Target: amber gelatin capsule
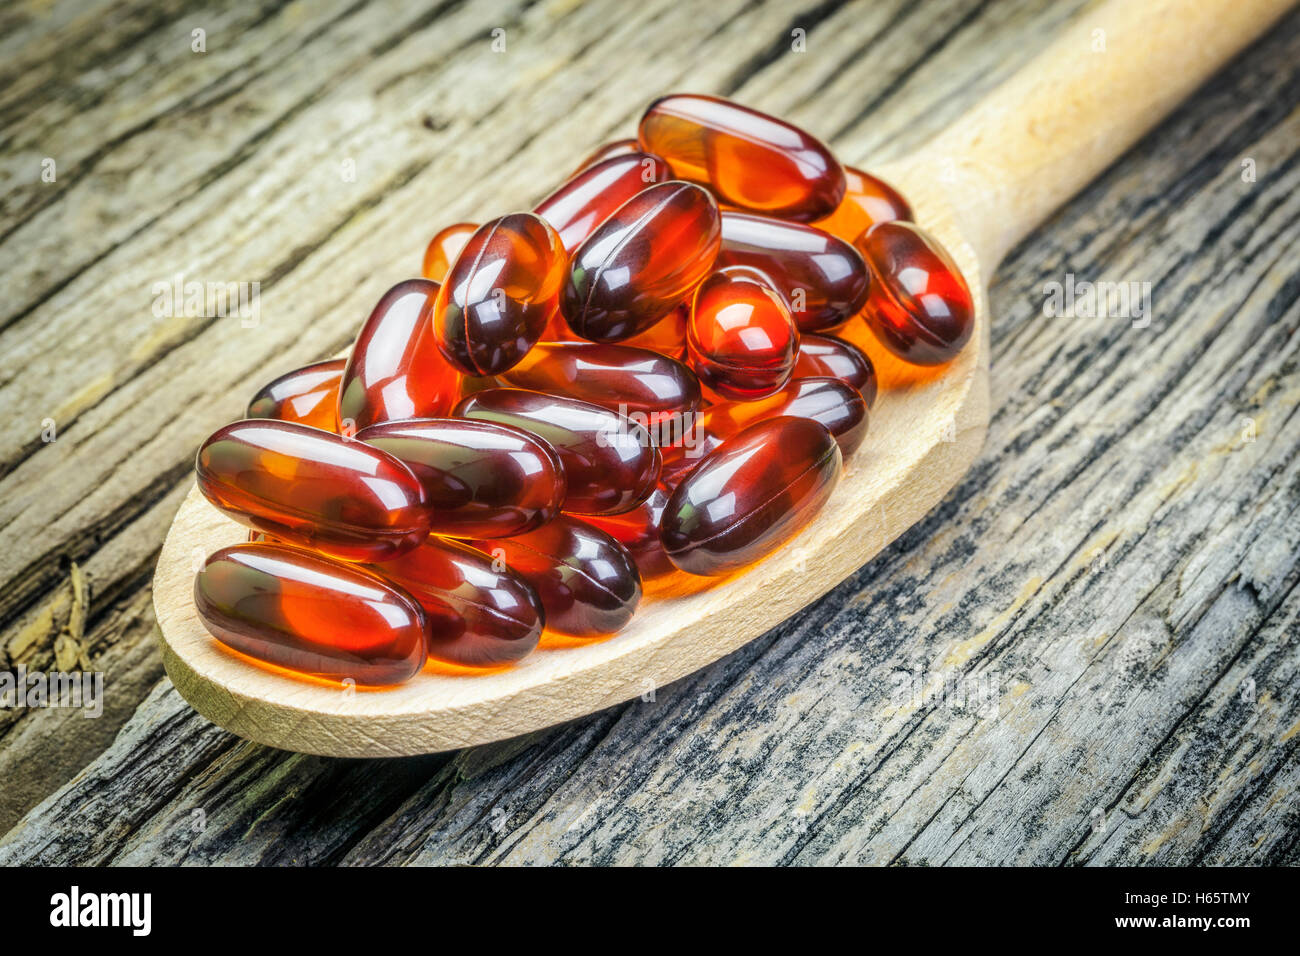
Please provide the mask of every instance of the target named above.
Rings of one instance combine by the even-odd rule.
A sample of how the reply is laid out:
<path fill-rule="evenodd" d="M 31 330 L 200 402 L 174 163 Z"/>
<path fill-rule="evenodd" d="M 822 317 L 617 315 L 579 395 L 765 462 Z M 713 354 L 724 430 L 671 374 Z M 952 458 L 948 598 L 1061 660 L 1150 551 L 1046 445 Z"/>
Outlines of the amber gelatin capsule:
<path fill-rule="evenodd" d="M 422 486 L 406 464 L 371 446 L 303 425 L 267 420 L 244 420 L 222 427 L 205 441 L 197 454 L 197 485 L 212 504 L 242 524 L 281 539 L 351 561 L 381 561 L 417 546 L 428 533 L 431 518 Z"/>
<path fill-rule="evenodd" d="M 671 490 L 660 484 L 647 499 L 629 512 L 608 516 L 585 516 L 583 520 L 608 534 L 621 544 L 634 559 L 643 582 L 653 580 L 671 574 L 676 570 L 664 552 L 659 532 L 663 512 Z"/>
<path fill-rule="evenodd" d="M 808 333 L 801 336 L 795 367 L 792 378 L 827 377 L 837 378 L 859 391 L 868 406 L 873 406 L 878 392 L 878 384 L 875 369 L 869 357 L 856 346 L 838 337 Z"/>
<path fill-rule="evenodd" d="M 397 284 L 381 298 L 359 334 L 350 355 L 340 384 L 338 418 L 342 432 L 349 434 L 376 422 L 417 417 L 445 416 L 458 397 L 459 373 L 440 355 L 427 321 L 440 286 L 426 279 L 413 279 Z"/>
<path fill-rule="evenodd" d="M 606 159 L 624 155 L 635 152 L 639 153 L 643 152 L 636 138 L 628 138 L 609 142 L 599 147 L 586 157 L 583 161 L 575 170 L 575 174 Z"/>
<path fill-rule="evenodd" d="M 500 558 L 533 586 L 545 610 L 545 630 L 572 637 L 589 638 L 612 634 L 628 624 L 642 595 L 642 584 L 636 564 L 626 550 L 609 535 L 583 521 L 565 515 L 526 535 L 477 543 L 480 548 L 493 557 Z"/>
<path fill-rule="evenodd" d="M 720 243 L 719 213 L 713 197 L 700 187 L 678 180 L 647 187 L 616 210 L 574 251 L 560 300 L 563 314 L 572 330 L 583 338 L 606 343 L 626 339 L 650 328 L 673 308 L 711 271 Z"/>
<path fill-rule="evenodd" d="M 632 418 L 640 424 L 656 427 L 663 420 L 696 412 L 701 404 L 700 383 L 693 372 L 681 363 L 659 353 L 632 346 L 585 343 L 540 343 L 516 366 L 500 377 L 515 387 L 563 395 L 601 406 Z"/>
<path fill-rule="evenodd" d="M 692 367 L 704 386 L 723 399 L 749 401 L 767 396 L 779 390 L 790 377 L 799 343 L 799 335 L 786 302 L 760 275 L 742 268 L 717 271 L 697 288 L 688 329 L 688 353 Z"/>
<path fill-rule="evenodd" d="M 817 421 L 832 433 L 846 458 L 860 446 L 866 434 L 869 407 L 860 392 L 839 379 L 827 377 L 796 378 L 775 394 L 759 401 L 718 403 L 704 412 L 703 425 L 711 443 L 715 445 L 754 423 L 783 416 L 805 418 Z"/>
<path fill-rule="evenodd" d="M 701 576 L 733 572 L 771 553 L 800 530 L 827 501 L 841 473 L 841 451 L 831 433 L 818 422 L 803 418 L 781 417 L 751 425 L 724 442 L 690 471 L 672 493 L 662 518 L 661 539 L 671 561 L 682 570 Z"/>
<path fill-rule="evenodd" d="M 971 294 L 962 274 L 945 249 L 935 239 L 914 224 L 900 221 L 873 225 L 856 243 L 872 272 L 874 279 L 863 317 L 881 343 L 899 358 L 916 365 L 938 365 L 953 360 L 970 338 L 974 325 L 974 308 Z"/>
<path fill-rule="evenodd" d="M 764 273 L 790 306 L 792 315 L 800 331 L 814 332 L 840 325 L 856 314 L 867 300 L 869 285 L 868 273 L 861 255 L 851 244 L 816 228 L 766 217 L 728 211 L 721 214 L 722 240 L 717 262 L 719 266 L 748 266 Z"/>
<path fill-rule="evenodd" d="M 443 282 L 451 267 L 469 240 L 479 227 L 472 223 L 457 223 L 445 228 L 436 234 L 427 246 L 422 265 L 422 275 L 426 278 L 439 283 Z"/>
<path fill-rule="evenodd" d="M 534 434 L 494 422 L 459 419 L 417 419 L 374 425 L 358 433 L 356 439 L 384 451 L 406 464 L 423 486 L 432 519 L 432 533 L 465 538 L 503 537 L 530 531 L 558 515 L 566 490 L 563 468 L 554 449 Z"/>
<path fill-rule="evenodd" d="M 317 677 L 372 686 L 393 685 L 409 679 L 419 672 L 427 658 L 427 626 L 424 612 L 410 596 L 372 572 L 283 544 L 245 543 L 225 547 L 209 557 L 195 578 L 194 595 L 199 619 L 221 643 L 261 661 Z"/>
<path fill-rule="evenodd" d="M 638 151 L 607 158 L 584 168 L 537 206 L 534 211 L 557 231 L 566 250 L 575 250 L 601 223 L 626 202 L 648 186 L 667 181 L 671 177 L 666 163 L 658 157 Z"/>
<path fill-rule="evenodd" d="M 517 573 L 485 553 L 463 543 L 431 536 L 423 545 L 388 562 L 373 567 L 385 578 L 397 584 L 420 604 L 428 621 L 428 656 L 438 660 L 469 667 L 491 667 L 514 663 L 536 648 L 544 625 L 544 609 L 533 587 Z"/>
<path fill-rule="evenodd" d="M 709 185 L 726 203 L 805 223 L 828 215 L 837 208 L 846 190 L 845 174 L 827 147 L 808 133 L 773 117 L 726 100 L 710 96 L 681 94 L 666 96 L 652 103 L 640 121 L 638 139 L 643 149 L 667 159 L 676 177 Z"/>
<path fill-rule="evenodd" d="M 338 359 L 311 364 L 287 373 L 275 379 L 259 390 L 248 406 L 247 418 L 272 419 L 297 423 L 329 431 L 338 431 L 337 415 L 338 391 L 346 364 L 346 360 Z"/>
<path fill-rule="evenodd" d="M 853 242 L 868 228 L 878 222 L 898 220 L 913 220 L 914 216 L 910 206 L 902 196 L 888 184 L 876 177 L 852 167 L 844 167 L 847 187 L 843 200 L 831 215 L 812 224 L 848 242 Z"/>
<path fill-rule="evenodd" d="M 662 461 L 646 429 L 613 411 L 577 399 L 522 389 L 504 388 L 483 390 L 460 401 L 454 413 L 458 417 L 507 425 L 536 434 L 556 450 L 564 468 L 566 492 L 562 510 L 579 514 L 612 514 L 628 511 L 647 498 L 658 480 Z"/>

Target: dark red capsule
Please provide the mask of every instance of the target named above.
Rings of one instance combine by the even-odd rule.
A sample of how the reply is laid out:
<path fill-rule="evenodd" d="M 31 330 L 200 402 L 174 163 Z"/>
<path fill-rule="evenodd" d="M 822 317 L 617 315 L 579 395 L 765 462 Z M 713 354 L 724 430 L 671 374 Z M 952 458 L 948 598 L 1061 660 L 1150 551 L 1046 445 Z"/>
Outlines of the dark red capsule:
<path fill-rule="evenodd" d="M 635 562 L 618 541 L 583 521 L 565 515 L 535 531 L 518 537 L 480 542 L 478 546 L 493 557 L 499 558 L 531 584 L 544 606 L 546 630 L 571 637 L 588 638 L 609 635 L 623 628 L 630 620 L 642 595 L 642 584 Z"/>
<path fill-rule="evenodd" d="M 773 395 L 757 401 L 719 403 L 708 408 L 704 414 L 703 428 L 716 443 L 727 439 L 753 423 L 783 416 L 806 418 L 816 421 L 832 432 L 845 458 L 858 448 L 865 437 L 868 423 L 868 406 L 860 392 L 839 379 L 826 377 L 792 379 L 788 385 Z"/>
<path fill-rule="evenodd" d="M 430 658 L 468 667 L 493 667 L 513 663 L 528 655 L 537 645 L 544 625 L 544 609 L 533 587 L 503 563 L 466 544 L 431 536 L 421 546 L 395 559 L 373 567 L 385 578 L 397 584 L 420 604 L 428 621 Z"/>
<path fill-rule="evenodd" d="M 455 409 L 455 416 L 512 426 L 536 434 L 557 451 L 567 480 L 563 511 L 579 514 L 613 514 L 630 510 L 650 495 L 659 477 L 661 459 L 644 428 L 605 408 L 579 400 L 529 390 L 501 388 L 484 390 L 462 400 Z"/>
<path fill-rule="evenodd" d="M 868 406 L 874 405 L 878 390 L 877 376 L 871 360 L 861 349 L 849 342 L 833 336 L 808 333 L 801 336 L 793 378 L 835 377 L 858 390 Z"/>
<path fill-rule="evenodd" d="M 679 304 L 711 270 L 720 242 L 719 215 L 715 199 L 697 185 L 671 180 L 644 189 L 608 217 L 574 252 L 561 296 L 561 309 L 571 329 L 582 338 L 606 343 L 626 339 L 648 329 Z"/>
<path fill-rule="evenodd" d="M 244 543 L 223 548 L 209 557 L 195 579 L 194 598 L 199 619 L 221 643 L 263 662 L 322 678 L 368 686 L 393 685 L 409 679 L 420 671 L 427 657 L 427 624 L 420 606 L 407 594 L 367 569 L 337 562 L 311 552 L 274 543 Z"/>
<path fill-rule="evenodd" d="M 800 338 L 785 299 L 760 275 L 740 266 L 715 272 L 697 288 L 688 327 L 688 354 L 692 367 L 708 390 L 725 400 L 751 401 L 775 393 L 789 380 Z"/>
<path fill-rule="evenodd" d="M 400 282 L 381 298 L 359 334 L 347 362 L 340 386 L 338 416 L 341 431 L 348 435 L 377 422 L 417 417 L 437 417 L 446 414 L 457 398 L 460 375 L 439 353 L 428 322 L 440 286 L 424 278 Z"/>
<path fill-rule="evenodd" d="M 631 511 L 619 515 L 603 516 L 587 516 L 582 519 L 608 534 L 625 547 L 635 562 L 643 582 L 655 580 L 672 573 L 676 570 L 664 552 L 659 532 L 662 515 L 671 491 L 660 484 L 648 498 Z"/>
<path fill-rule="evenodd" d="M 648 186 L 667 181 L 671 177 L 666 163 L 658 157 L 638 151 L 607 158 L 585 168 L 545 199 L 535 208 L 535 212 L 557 231 L 566 250 L 575 250 L 603 222 L 622 205 Z"/>
<path fill-rule="evenodd" d="M 199 488 L 212 504 L 244 525 L 286 541 L 352 561 L 381 561 L 417 546 L 428 534 L 431 518 L 421 484 L 406 465 L 375 447 L 307 426 L 259 419 L 235 422 L 220 429 L 206 440 L 198 452 L 196 468 Z"/>
<path fill-rule="evenodd" d="M 275 379 L 259 390 L 248 406 L 247 418 L 262 418 L 293 422 L 329 431 L 338 431 L 337 412 L 339 387 L 346 364 L 345 360 L 337 359 L 312 364 L 289 372 Z"/>
<path fill-rule="evenodd" d="M 813 227 L 754 215 L 727 211 L 722 213 L 722 241 L 717 260 L 719 266 L 747 266 L 763 272 L 785 299 L 800 330 L 804 332 L 816 332 L 842 324 L 858 312 L 866 301 L 869 290 L 868 272 L 859 251 L 847 242 Z"/>
<path fill-rule="evenodd" d="M 533 530 L 558 515 L 566 488 L 563 467 L 555 451 L 547 443 L 529 432 L 492 422 L 451 419 L 418 419 L 378 424 L 358 433 L 356 439 L 382 450 L 406 464 L 423 486 L 432 518 L 431 531 L 436 534 L 465 538 L 504 537 Z"/>
<path fill-rule="evenodd" d="M 484 224 L 470 238 L 451 267 L 433 308 L 434 338 L 446 359 L 467 375 L 497 375 L 514 365 L 540 338 L 556 306 L 557 295 L 564 276 L 566 258 L 558 235 L 544 220 L 528 212 L 504 216 Z"/>

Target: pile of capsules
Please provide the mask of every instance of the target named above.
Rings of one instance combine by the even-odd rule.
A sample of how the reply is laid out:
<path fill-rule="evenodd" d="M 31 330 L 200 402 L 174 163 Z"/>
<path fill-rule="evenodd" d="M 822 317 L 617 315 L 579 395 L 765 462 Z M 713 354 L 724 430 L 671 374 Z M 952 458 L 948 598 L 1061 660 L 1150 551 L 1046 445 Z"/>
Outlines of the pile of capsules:
<path fill-rule="evenodd" d="M 194 594 L 201 621 L 222 644 L 264 663 L 334 681 L 381 687 L 411 679 L 429 660 L 481 670 L 511 664 L 533 651 L 544 632 L 581 640 L 611 635 L 629 622 L 647 584 L 677 575 L 725 575 L 764 557 L 796 533 L 826 503 L 847 457 L 861 443 L 878 386 L 870 359 L 848 341 L 826 334 L 859 315 L 884 348 L 908 364 L 937 365 L 953 360 L 973 331 L 972 296 L 948 253 L 912 222 L 908 204 L 887 183 L 838 163 L 822 143 L 789 124 L 722 99 L 673 94 L 650 105 L 634 139 L 602 147 L 534 210 L 444 229 L 428 244 L 421 277 L 401 282 L 380 298 L 346 358 L 294 370 L 262 388 L 245 418 L 207 438 L 197 456 L 198 486 L 213 506 L 253 529 L 250 540 L 214 552 L 197 575 Z"/>

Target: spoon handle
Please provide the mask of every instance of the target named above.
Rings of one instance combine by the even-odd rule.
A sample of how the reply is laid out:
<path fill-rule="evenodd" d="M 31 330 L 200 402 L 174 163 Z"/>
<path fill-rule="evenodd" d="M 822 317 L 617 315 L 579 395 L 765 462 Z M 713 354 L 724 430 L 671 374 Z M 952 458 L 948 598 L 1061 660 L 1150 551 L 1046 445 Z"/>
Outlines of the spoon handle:
<path fill-rule="evenodd" d="M 1082 11 L 1051 45 L 997 88 L 967 114 L 900 165 L 918 164 L 948 198 L 959 228 L 971 242 L 987 275 L 1010 248 L 1101 172 L 1239 51 L 1256 39 L 1292 5 L 1290 0 L 1110 0 Z"/>

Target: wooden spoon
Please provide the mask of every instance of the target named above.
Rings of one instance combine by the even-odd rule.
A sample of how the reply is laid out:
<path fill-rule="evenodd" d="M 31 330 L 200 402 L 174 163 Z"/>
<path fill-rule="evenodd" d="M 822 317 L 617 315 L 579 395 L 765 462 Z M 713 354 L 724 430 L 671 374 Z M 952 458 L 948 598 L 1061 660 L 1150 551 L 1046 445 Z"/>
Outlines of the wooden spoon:
<path fill-rule="evenodd" d="M 1013 245 L 1108 165 L 1229 58 L 1262 33 L 1290 4 L 1279 0 L 1114 0 L 1084 13 L 1050 47 L 972 111 L 914 155 L 884 167 L 868 167 L 898 188 L 913 204 L 919 222 L 943 242 L 961 267 L 977 299 L 977 332 L 958 359 L 939 373 L 914 371 L 872 348 L 884 384 L 865 442 L 849 462 L 830 503 L 798 537 L 768 559 L 710 587 L 686 587 L 647 596 L 629 627 L 605 641 L 544 646 L 516 667 L 482 675 L 431 666 L 406 685 L 381 691 L 361 691 L 288 675 L 252 663 L 221 646 L 198 621 L 192 597 L 194 575 L 208 553 L 247 538 L 246 529 L 218 513 L 194 488 L 185 500 L 166 538 L 153 583 L 165 668 L 179 691 L 201 714 L 242 737 L 277 747 L 320 755 L 385 756 L 432 752 L 503 739 L 577 717 L 641 695 L 723 657 L 811 603 L 856 570 L 935 506 L 975 460 L 989 421 L 987 279 Z"/>

